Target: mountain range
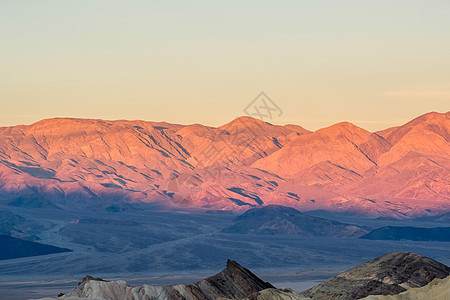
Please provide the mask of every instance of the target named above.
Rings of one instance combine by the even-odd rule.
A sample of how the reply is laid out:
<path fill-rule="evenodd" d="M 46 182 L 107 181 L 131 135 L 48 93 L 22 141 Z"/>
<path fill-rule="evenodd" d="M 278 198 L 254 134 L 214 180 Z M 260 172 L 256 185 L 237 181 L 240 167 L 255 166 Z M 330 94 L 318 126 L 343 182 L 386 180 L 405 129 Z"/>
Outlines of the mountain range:
<path fill-rule="evenodd" d="M 449 143 L 450 113 L 431 112 L 421 116 L 403 125 L 376 132 L 369 132 L 348 122 L 340 123 L 312 132 L 297 125 L 275 125 L 248 117 L 240 117 L 220 127 L 210 127 L 199 124 L 183 125 L 160 122 L 58 118 L 43 120 L 33 124 L 0 128 L 0 203 L 5 205 L 56 209 L 68 206 L 93 205 L 105 205 L 129 202 L 157 202 L 169 206 L 189 207 L 224 210 L 240 210 L 271 204 L 289 206 L 304 210 L 319 210 L 344 211 L 373 216 L 412 216 L 440 214 L 450 211 L 450 147 Z"/>

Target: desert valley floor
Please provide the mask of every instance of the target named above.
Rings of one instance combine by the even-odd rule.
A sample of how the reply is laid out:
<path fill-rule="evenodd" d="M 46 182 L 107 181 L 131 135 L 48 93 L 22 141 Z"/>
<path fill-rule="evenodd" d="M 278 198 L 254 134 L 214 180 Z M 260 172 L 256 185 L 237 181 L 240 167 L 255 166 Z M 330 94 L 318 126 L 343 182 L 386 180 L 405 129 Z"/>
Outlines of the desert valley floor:
<path fill-rule="evenodd" d="M 79 279 L 87 274 L 109 279 L 120 278 L 132 284 L 149 284 L 162 285 L 195 281 L 223 269 L 227 258 L 243 263 L 260 277 L 280 287 L 290 287 L 298 291 L 304 290 L 346 269 L 387 253 L 396 250 L 412 251 L 449 265 L 450 242 L 410 241 L 384 241 L 355 238 L 224 233 L 220 231 L 235 224 L 236 212 L 199 211 L 173 208 L 169 210 L 154 204 L 125 205 L 123 211 L 111 212 L 101 208 L 85 210 L 33 209 L 6 207 L 11 213 L 22 217 L 17 228 L 28 228 L 30 232 L 53 245 L 74 250 L 70 252 L 0 261 L 0 296 L 7 294 L 10 299 L 23 299 L 24 295 L 36 298 L 47 296 L 55 296 L 60 292 L 67 292 Z M 404 226 L 439 227 L 448 226 L 448 220 L 414 219 L 363 218 L 348 214 L 312 211 L 307 214 L 370 228 L 375 228 L 387 225 Z"/>

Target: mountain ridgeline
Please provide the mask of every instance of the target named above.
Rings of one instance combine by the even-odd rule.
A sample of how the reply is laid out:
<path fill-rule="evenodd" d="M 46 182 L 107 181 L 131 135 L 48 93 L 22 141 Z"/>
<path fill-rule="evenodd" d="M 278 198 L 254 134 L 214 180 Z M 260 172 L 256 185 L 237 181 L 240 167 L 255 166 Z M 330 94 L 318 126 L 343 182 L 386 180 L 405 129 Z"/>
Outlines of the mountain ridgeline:
<path fill-rule="evenodd" d="M 279 126 L 248 117 L 240 117 L 220 127 L 211 127 L 198 124 L 186 125 L 139 121 L 114 121 L 62 118 L 43 120 L 34 124 L 0 128 L 0 203 L 11 206 L 50 209 L 98 204 L 105 207 L 131 201 L 158 202 L 171 206 L 239 210 L 271 204 L 277 204 L 309 210 L 320 209 L 346 211 L 375 216 L 407 216 L 445 213 L 449 211 L 450 193 L 449 183 L 450 151 L 450 112 L 425 114 L 403 125 L 372 133 L 347 122 L 340 123 L 312 132 L 295 125 Z"/>

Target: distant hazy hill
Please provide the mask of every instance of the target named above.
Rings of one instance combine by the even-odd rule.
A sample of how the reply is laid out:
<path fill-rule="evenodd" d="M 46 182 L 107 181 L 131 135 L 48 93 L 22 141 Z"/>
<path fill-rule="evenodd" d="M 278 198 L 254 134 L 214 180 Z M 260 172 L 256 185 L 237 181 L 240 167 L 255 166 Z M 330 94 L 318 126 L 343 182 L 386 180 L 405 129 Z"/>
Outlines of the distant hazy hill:
<path fill-rule="evenodd" d="M 199 124 L 187 125 L 140 121 L 115 121 L 60 118 L 43 120 L 31 125 L 0 127 L 0 203 L 12 206 L 47 209 L 61 208 L 83 204 L 108 206 L 106 202 L 156 201 L 170 205 L 236 210 L 270 204 L 277 204 L 311 210 L 330 210 L 349 211 L 361 214 L 381 216 L 423 215 L 448 211 L 450 196 L 449 172 L 450 166 L 450 113 L 438 113 L 432 112 L 421 116 L 403 125 L 377 132 L 369 132 L 348 122 L 343 122 L 312 132 L 295 125 L 278 126 L 249 117 L 240 117 L 220 127 L 210 127 Z"/>
<path fill-rule="evenodd" d="M 227 233 L 252 234 L 275 235 L 293 235 L 316 236 L 353 237 L 358 237 L 367 233 L 367 230 L 357 226 L 324 219 L 310 216 L 302 213 L 293 208 L 276 205 L 271 205 L 261 208 L 254 208 L 247 211 L 235 219 L 236 223 L 230 227 L 221 231 Z"/>
<path fill-rule="evenodd" d="M 362 239 L 381 240 L 402 240 L 425 241 L 450 241 L 450 227 L 425 228 L 411 227 L 404 227 L 388 226 L 386 227 L 378 228 L 361 237 Z"/>
<path fill-rule="evenodd" d="M 450 222 L 450 213 L 445 213 L 447 214 L 443 214 L 437 217 L 435 220 L 439 222 Z"/>
<path fill-rule="evenodd" d="M 64 252 L 68 252 L 73 250 L 66 249 L 40 243 L 23 240 L 9 236 L 4 235 L 0 235 L 0 260 L 24 257 L 43 255 Z"/>
<path fill-rule="evenodd" d="M 428 216 L 417 218 L 419 221 L 434 222 L 446 223 L 450 223 L 450 212 L 435 216 Z"/>

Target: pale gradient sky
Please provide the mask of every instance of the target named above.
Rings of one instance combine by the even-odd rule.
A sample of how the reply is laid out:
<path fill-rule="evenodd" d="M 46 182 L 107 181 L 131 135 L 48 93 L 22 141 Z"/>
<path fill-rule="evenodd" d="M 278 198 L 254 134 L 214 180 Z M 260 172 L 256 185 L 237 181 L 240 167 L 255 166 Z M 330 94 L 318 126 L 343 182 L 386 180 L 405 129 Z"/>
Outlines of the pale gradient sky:
<path fill-rule="evenodd" d="M 425 0 L 279 1 L 205 1 L 120 1 L 70 0 L 38 1 L 0 0 L 0 126 L 27 124 L 49 117 L 73 117 L 115 119 L 138 119 L 188 124 L 199 123 L 215 126 L 223 124 L 242 114 L 244 109 L 260 91 L 265 91 L 283 111 L 283 115 L 272 120 L 276 124 L 296 123 L 312 130 L 346 120 L 369 130 L 375 130 L 401 124 L 428 111 L 448 112 L 450 104 L 450 0 Z"/>

